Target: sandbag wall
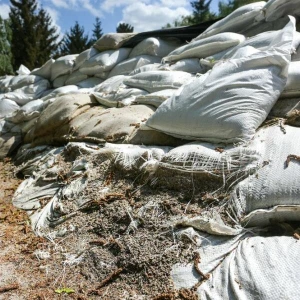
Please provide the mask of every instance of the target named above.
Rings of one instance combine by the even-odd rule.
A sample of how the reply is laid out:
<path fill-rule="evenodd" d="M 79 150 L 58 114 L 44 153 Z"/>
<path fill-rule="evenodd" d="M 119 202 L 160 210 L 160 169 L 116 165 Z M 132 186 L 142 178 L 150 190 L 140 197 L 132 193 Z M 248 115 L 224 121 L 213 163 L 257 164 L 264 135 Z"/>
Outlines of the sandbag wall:
<path fill-rule="evenodd" d="M 243 239 L 250 233 L 244 231 L 243 226 L 261 227 L 270 225 L 274 220 L 300 221 L 299 159 L 300 153 L 299 133 L 300 61 L 300 34 L 297 30 L 300 8 L 297 1 L 271 0 L 267 2 L 258 2 L 241 7 L 225 18 L 213 24 L 188 44 L 173 38 L 147 37 L 132 48 L 126 47 L 135 34 L 107 34 L 97 41 L 94 46 L 78 55 L 69 55 L 55 60 L 51 59 L 40 68 L 31 72 L 22 66 L 17 76 L 7 76 L 0 79 L 0 158 L 3 158 L 23 143 L 17 157 L 20 163 L 25 163 L 25 169 L 33 168 L 36 174 L 47 167 L 46 161 L 64 150 L 63 146 L 69 143 L 67 147 L 79 147 L 84 154 L 97 151 L 81 143 L 101 144 L 103 153 L 113 153 L 115 161 L 129 170 L 135 168 L 143 172 L 149 172 L 156 179 L 167 182 L 169 174 L 184 176 L 195 174 L 204 182 L 208 176 L 212 182 L 202 188 L 216 194 L 221 191 L 227 193 L 228 201 L 224 206 L 236 224 L 234 228 L 224 224 L 216 210 L 196 220 L 183 220 L 179 225 L 197 229 L 194 235 L 203 240 L 209 238 L 202 232 L 207 232 L 214 243 L 224 252 L 224 258 L 233 248 L 234 255 L 242 255 L 247 250 L 238 248 L 238 243 L 249 247 Z M 36 176 L 25 180 L 13 199 L 16 206 L 33 211 L 39 197 L 45 197 L 44 193 L 36 190 L 41 186 Z M 197 290 L 203 299 L 230 299 L 234 293 L 237 298 L 249 298 L 254 288 L 246 288 L 245 294 L 235 287 L 213 290 L 213 278 Z M 176 287 L 190 287 L 192 272 L 191 268 L 174 267 L 173 277 Z M 203 267 L 208 272 L 216 272 L 218 278 L 224 278 L 230 267 L 229 258 L 223 261 L 221 271 L 215 268 L 209 258 L 204 258 Z M 54 197 L 47 205 L 47 215 L 51 206 L 60 202 L 57 191 L 60 187 L 54 182 L 48 189 L 48 196 Z M 40 211 L 32 222 L 40 229 L 48 225 L 41 216 L 46 214 Z M 258 282 L 258 298 L 267 299 L 268 294 Z M 74 163 L 74 169 L 84 173 L 87 167 L 84 163 Z M 213 235 L 230 236 L 226 242 L 213 241 Z M 39 152 L 28 164 L 28 153 Z M 229 277 L 227 285 L 232 284 L 234 278 Z M 242 279 L 251 280 L 245 274 L 241 274 Z M 40 160 L 43 167 L 29 166 L 38 164 Z M 250 267 L 244 273 L 255 272 Z M 255 238 L 253 243 L 258 243 L 259 238 Z M 58 147 L 47 149 L 48 145 Z M 138 160 L 143 156 L 143 164 Z M 29 196 L 30 187 L 34 190 Z"/>

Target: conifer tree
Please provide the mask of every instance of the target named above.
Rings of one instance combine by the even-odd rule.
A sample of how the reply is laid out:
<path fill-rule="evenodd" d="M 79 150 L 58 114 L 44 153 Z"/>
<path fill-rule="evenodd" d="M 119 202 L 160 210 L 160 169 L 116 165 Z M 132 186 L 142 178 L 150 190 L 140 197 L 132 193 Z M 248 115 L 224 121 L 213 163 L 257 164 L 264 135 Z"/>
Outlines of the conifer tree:
<path fill-rule="evenodd" d="M 9 20 L 3 20 L 0 15 L 0 76 L 10 74 L 14 73 L 13 72 L 11 61 L 12 58 L 10 42 L 11 38 L 11 33 L 9 25 Z"/>
<path fill-rule="evenodd" d="M 193 9 L 193 13 L 191 17 L 191 22 L 192 24 L 196 24 L 214 19 L 217 16 L 211 12 L 210 11 L 210 5 L 212 1 L 213 0 L 208 0 L 206 3 L 206 0 L 200 0 L 196 1 L 192 1 L 191 4 L 191 5 Z"/>
<path fill-rule="evenodd" d="M 13 57 L 13 66 L 15 70 L 22 64 L 23 64 L 30 69 L 41 66 L 46 60 L 48 60 L 53 51 L 56 46 L 56 40 L 57 36 L 55 27 L 51 25 L 51 19 L 44 9 L 37 11 L 37 4 L 36 0 L 10 0 L 11 4 L 9 17 L 10 16 L 12 34 L 11 49 Z"/>
<path fill-rule="evenodd" d="M 96 23 L 92 25 L 94 25 L 94 29 L 92 30 L 93 34 L 92 33 L 91 43 L 95 43 L 97 40 L 101 38 L 103 34 L 101 26 L 101 22 L 99 18 L 97 16 L 95 20 Z"/>
<path fill-rule="evenodd" d="M 261 0 L 228 0 L 227 2 L 223 1 L 220 1 L 219 4 L 219 17 L 224 17 L 226 16 L 238 8 L 247 4 L 254 3 L 254 2 L 258 2 Z"/>
<path fill-rule="evenodd" d="M 116 32 L 119 33 L 130 33 L 134 31 L 134 27 L 129 24 L 125 23 L 119 23 L 116 29 Z"/>
<path fill-rule="evenodd" d="M 62 55 L 74 54 L 78 54 L 91 47 L 92 43 L 89 39 L 88 35 L 84 33 L 84 27 L 79 25 L 78 21 L 76 21 L 74 26 L 70 28 L 70 31 L 66 33 L 63 39 L 59 48 L 59 54 Z"/>

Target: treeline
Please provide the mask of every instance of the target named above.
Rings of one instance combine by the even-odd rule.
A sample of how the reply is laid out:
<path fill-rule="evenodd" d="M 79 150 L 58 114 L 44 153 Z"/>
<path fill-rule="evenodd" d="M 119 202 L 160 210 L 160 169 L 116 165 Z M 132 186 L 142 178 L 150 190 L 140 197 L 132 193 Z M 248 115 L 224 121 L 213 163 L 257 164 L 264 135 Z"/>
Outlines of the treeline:
<path fill-rule="evenodd" d="M 3 20 L 0 16 L 0 76 L 7 74 L 13 74 L 16 69 L 22 64 L 31 70 L 41 66 L 51 57 L 56 58 L 64 55 L 80 53 L 93 45 L 103 34 L 102 25 L 100 19 L 96 17 L 91 37 L 85 32 L 84 27 L 77 22 L 66 32 L 63 38 L 59 42 L 59 36 L 50 16 L 44 8 L 38 8 L 37 0 L 10 0 L 10 8 L 9 19 Z M 175 21 L 171 24 L 168 24 L 164 27 L 172 27 L 190 25 L 226 16 L 238 7 L 259 0 L 221 0 L 219 3 L 219 14 L 211 12 L 210 6 L 212 0 L 199 0 L 197 1 L 192 1 L 191 4 L 193 11 L 190 16 L 184 16 Z M 129 24 L 121 23 L 116 27 L 116 32 L 133 32 L 134 28 Z"/>
<path fill-rule="evenodd" d="M 193 9 L 192 14 L 188 16 L 182 16 L 171 23 L 166 24 L 163 28 L 167 28 L 184 26 L 193 25 L 203 22 L 225 17 L 238 8 L 245 5 L 252 3 L 261 1 L 259 0 L 220 0 L 218 4 L 218 13 L 212 12 L 211 8 L 211 4 L 212 0 L 199 0 L 197 1 L 191 1 L 190 3 Z"/>

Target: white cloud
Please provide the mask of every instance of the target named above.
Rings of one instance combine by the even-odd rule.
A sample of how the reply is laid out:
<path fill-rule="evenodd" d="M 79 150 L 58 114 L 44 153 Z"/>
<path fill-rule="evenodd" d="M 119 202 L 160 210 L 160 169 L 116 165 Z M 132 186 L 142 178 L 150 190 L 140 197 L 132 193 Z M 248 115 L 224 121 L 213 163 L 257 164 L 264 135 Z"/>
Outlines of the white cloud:
<path fill-rule="evenodd" d="M 10 9 L 9 5 L 5 4 L 1 4 L 0 7 L 0 15 L 3 19 L 7 19 L 9 16 Z"/>
<path fill-rule="evenodd" d="M 51 0 L 52 4 L 57 7 L 64 8 L 69 8 L 69 3 L 68 5 L 67 1 L 63 0 Z"/>
<path fill-rule="evenodd" d="M 128 6 L 123 9 L 123 18 L 121 22 L 129 23 L 130 25 L 134 26 L 134 32 L 148 31 L 161 28 L 168 23 L 172 23 L 176 19 L 181 16 L 190 14 L 190 11 L 183 7 L 172 8 L 165 6 L 160 3 L 156 2 L 148 5 L 144 3 L 135 3 Z"/>
<path fill-rule="evenodd" d="M 47 11 L 52 20 L 52 25 L 56 27 L 56 31 L 58 35 L 59 34 L 58 40 L 61 40 L 63 38 L 63 34 L 61 30 L 61 26 L 58 25 L 58 22 L 60 13 L 56 10 L 50 7 L 45 7 L 46 13 Z"/>
<path fill-rule="evenodd" d="M 114 8 L 122 7 L 132 5 L 130 4 L 134 4 L 138 1 L 134 0 L 105 0 L 101 5 L 101 9 L 102 9 L 107 12 L 113 12 Z M 152 1 L 148 0 L 140 0 L 139 3 L 149 3 Z"/>

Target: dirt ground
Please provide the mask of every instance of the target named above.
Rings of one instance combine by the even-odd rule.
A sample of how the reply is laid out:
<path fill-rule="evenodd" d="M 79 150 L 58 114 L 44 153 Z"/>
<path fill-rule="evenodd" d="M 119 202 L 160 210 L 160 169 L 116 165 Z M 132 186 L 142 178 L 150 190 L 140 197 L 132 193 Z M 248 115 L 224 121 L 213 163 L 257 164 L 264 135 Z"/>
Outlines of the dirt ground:
<path fill-rule="evenodd" d="M 178 191 L 169 192 L 163 189 L 157 191 L 149 186 L 141 186 L 137 192 L 132 179 L 119 177 L 114 172 L 103 174 L 103 184 L 115 186 L 106 197 L 97 199 L 97 189 L 89 192 L 94 201 L 86 208 L 78 212 L 74 218 L 57 227 L 55 240 L 50 234 L 45 238 L 37 237 L 31 229 L 28 214 L 15 208 L 11 203 L 13 193 L 21 181 L 14 174 L 15 168 L 8 159 L 0 163 L 0 299 L 138 299 L 168 300 L 183 299 L 194 300 L 198 298 L 193 290 L 185 290 L 175 291 L 170 278 L 171 266 L 178 262 L 189 263 L 194 261 L 194 245 L 191 241 L 185 242 L 176 239 L 169 221 L 177 215 L 196 215 L 201 209 L 197 199 L 198 195 L 193 195 L 193 203 L 188 204 L 190 198 Z M 141 218 L 136 213 L 144 206 L 145 210 Z"/>

